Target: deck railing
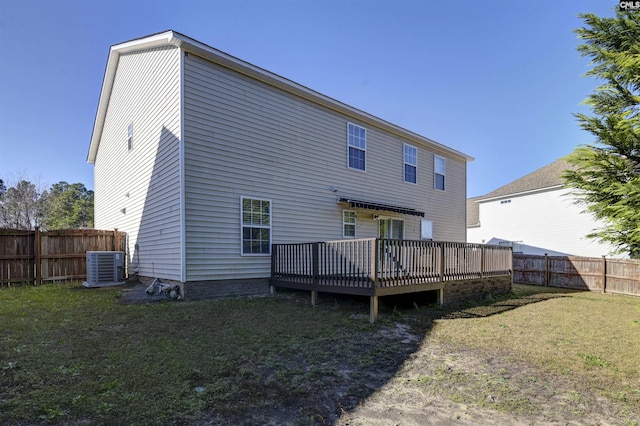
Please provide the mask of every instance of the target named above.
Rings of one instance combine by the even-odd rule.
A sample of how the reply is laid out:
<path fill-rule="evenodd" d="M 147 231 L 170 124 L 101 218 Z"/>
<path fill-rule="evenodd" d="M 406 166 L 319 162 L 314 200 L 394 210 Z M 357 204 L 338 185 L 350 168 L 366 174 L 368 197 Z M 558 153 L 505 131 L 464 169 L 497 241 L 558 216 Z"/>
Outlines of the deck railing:
<path fill-rule="evenodd" d="M 461 243 L 409 240 L 371 239 L 363 239 L 291 244 L 273 244 L 272 249 L 272 278 L 282 279 L 320 285 L 325 284 L 359 287 L 381 287 L 411 284 L 462 280 L 510 274 L 512 267 L 512 253 L 509 247 Z"/>

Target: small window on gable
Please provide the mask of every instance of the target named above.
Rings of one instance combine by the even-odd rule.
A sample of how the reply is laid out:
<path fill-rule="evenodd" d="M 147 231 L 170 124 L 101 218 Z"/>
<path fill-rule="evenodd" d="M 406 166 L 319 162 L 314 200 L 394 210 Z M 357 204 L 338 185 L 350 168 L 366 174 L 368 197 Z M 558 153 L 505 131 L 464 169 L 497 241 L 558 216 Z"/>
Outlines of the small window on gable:
<path fill-rule="evenodd" d="M 435 155 L 434 158 L 434 189 L 445 191 L 446 162 L 446 158 Z"/>
<path fill-rule="evenodd" d="M 128 150 L 131 151 L 133 147 L 133 126 L 131 122 L 128 126 L 128 131 L 127 129 L 128 136 L 127 138 Z"/>
<path fill-rule="evenodd" d="M 348 237 L 356 237 L 356 211 L 344 210 L 343 213 L 343 237 L 347 238 Z"/>
<path fill-rule="evenodd" d="M 417 148 L 407 144 L 404 144 L 404 181 L 411 183 L 417 183 Z"/>
<path fill-rule="evenodd" d="M 348 167 L 351 168 L 364 171 L 366 170 L 366 129 L 351 123 L 348 123 Z"/>

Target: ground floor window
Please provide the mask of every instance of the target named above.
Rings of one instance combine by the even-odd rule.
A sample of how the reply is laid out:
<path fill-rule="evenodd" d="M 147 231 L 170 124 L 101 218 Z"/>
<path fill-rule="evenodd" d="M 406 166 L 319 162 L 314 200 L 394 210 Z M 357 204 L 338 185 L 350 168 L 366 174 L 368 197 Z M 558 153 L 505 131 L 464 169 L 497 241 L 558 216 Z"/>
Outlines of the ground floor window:
<path fill-rule="evenodd" d="M 424 240 L 433 240 L 433 222 L 430 220 L 421 220 L 421 239 Z"/>
<path fill-rule="evenodd" d="M 384 219 L 380 218 L 379 221 L 379 237 L 383 239 L 404 239 L 404 221 L 395 219 Z"/>
<path fill-rule="evenodd" d="M 352 236 L 352 238 L 356 236 L 356 211 L 344 210 L 343 213 L 343 237 L 347 238 Z"/>
<path fill-rule="evenodd" d="M 269 255 L 271 246 L 271 201 L 267 200 L 241 197 L 241 251 L 242 255 Z"/>

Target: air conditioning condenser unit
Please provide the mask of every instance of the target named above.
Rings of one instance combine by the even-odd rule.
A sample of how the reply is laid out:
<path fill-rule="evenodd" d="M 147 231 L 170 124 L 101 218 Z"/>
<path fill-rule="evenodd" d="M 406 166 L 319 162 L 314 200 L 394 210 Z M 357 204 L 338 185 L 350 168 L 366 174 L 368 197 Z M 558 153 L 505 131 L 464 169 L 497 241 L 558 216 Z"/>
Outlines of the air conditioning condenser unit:
<path fill-rule="evenodd" d="M 83 282 L 83 286 L 88 287 L 104 287 L 124 284 L 124 253 L 116 251 L 86 251 L 86 264 L 87 280 Z"/>

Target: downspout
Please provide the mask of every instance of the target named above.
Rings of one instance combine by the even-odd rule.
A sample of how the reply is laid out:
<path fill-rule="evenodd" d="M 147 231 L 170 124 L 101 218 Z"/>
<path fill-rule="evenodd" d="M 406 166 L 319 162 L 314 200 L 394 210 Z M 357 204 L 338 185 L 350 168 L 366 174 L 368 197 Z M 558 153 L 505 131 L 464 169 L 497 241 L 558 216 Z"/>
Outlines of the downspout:
<path fill-rule="evenodd" d="M 180 281 L 184 284 L 186 281 L 186 236 L 185 191 L 185 149 L 184 110 L 184 60 L 186 53 L 180 45 L 179 48 L 179 72 L 180 98 L 179 102 L 180 126 L 179 149 L 179 163 L 180 185 Z M 182 291 L 184 295 L 184 287 Z"/>

